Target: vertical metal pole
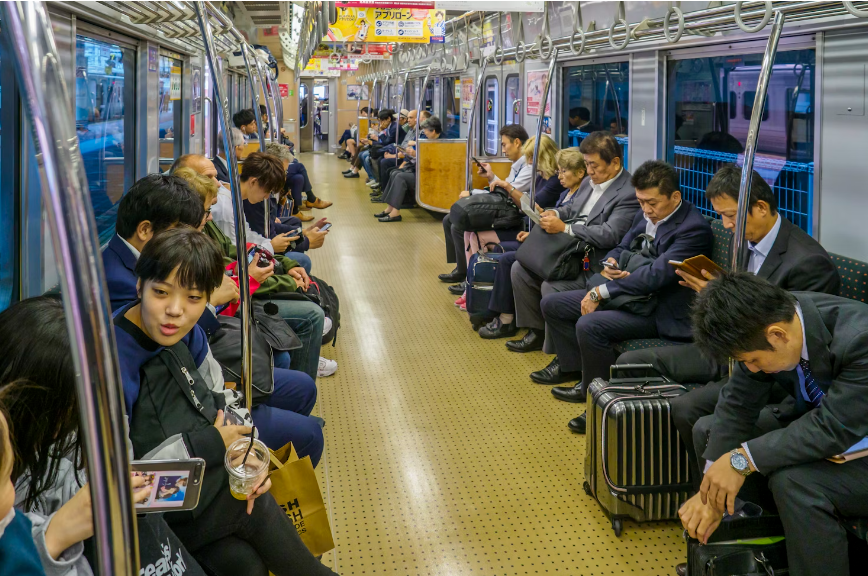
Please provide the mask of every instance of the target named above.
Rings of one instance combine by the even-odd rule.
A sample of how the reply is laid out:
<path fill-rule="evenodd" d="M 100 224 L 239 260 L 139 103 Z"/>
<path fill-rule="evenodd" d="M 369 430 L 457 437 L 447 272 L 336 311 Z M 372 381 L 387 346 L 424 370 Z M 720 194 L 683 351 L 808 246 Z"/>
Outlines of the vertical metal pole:
<path fill-rule="evenodd" d="M 419 168 L 420 152 L 420 143 L 419 145 L 421 128 L 421 114 L 426 91 L 432 68 L 429 64 L 426 70 L 426 73 L 420 94 L 417 103 L 416 112 L 417 110 L 417 116 L 415 132 L 415 146 L 416 154 L 415 161 L 416 167 L 415 174 L 416 194 L 418 200 L 418 192 L 420 188 L 420 172 Z"/>
<path fill-rule="evenodd" d="M 480 70 L 474 90 L 474 96 L 472 106 L 468 120 L 468 130 L 466 148 L 466 153 L 465 170 L 466 182 L 465 189 L 470 190 L 472 185 L 471 162 L 473 136 L 474 138 L 475 118 L 479 95 L 481 91 L 481 84 L 484 78 L 488 60 L 486 57 L 480 57 L 481 64 Z"/>
<path fill-rule="evenodd" d="M 731 271 L 745 271 L 748 260 L 748 247 L 745 241 L 745 229 L 750 196 L 753 167 L 759 131 L 763 112 L 767 97 L 769 82 L 781 33 L 786 17 L 783 12 L 777 11 L 775 13 L 761 67 L 746 141 L 743 166 L 740 183 L 738 207 L 734 237 L 734 249 L 731 255 Z"/>
<path fill-rule="evenodd" d="M 248 52 L 253 50 L 245 43 L 241 43 L 241 49 L 251 90 L 252 107 L 256 118 L 260 152 L 265 152 L 265 143 L 264 130 L 259 103 L 259 89 L 255 81 Z M 270 194 L 264 203 L 264 235 L 266 238 L 270 237 Z M 261 88 L 262 79 L 257 65 L 257 74 Z M 253 57 L 257 58 L 254 52 Z"/>
<path fill-rule="evenodd" d="M 241 384 L 248 410 L 252 409 L 252 378 L 251 299 L 249 285 L 248 265 L 246 255 L 246 233 L 242 198 L 235 151 L 230 138 L 229 112 L 223 92 L 223 86 L 220 80 L 209 19 L 203 0 L 196 0 L 195 7 L 205 49 L 205 55 L 210 65 L 214 87 L 215 102 L 219 104 L 219 118 L 222 129 L 222 134 L 230 181 L 231 194 L 233 199 L 236 236 L 236 247 L 239 255 L 238 264 L 238 271 L 241 307 L 242 339 L 242 359 Z"/>
<path fill-rule="evenodd" d="M 399 118 L 397 122 L 396 129 L 395 143 L 396 147 L 396 156 L 397 154 L 397 146 L 399 145 L 400 127 L 400 112 L 401 108 L 399 107 L 397 111 Z M 405 101 L 404 100 L 404 90 L 406 90 L 406 85 L 408 77 L 410 72 L 408 68 L 405 72 L 402 84 L 401 93 L 401 102 Z M 418 111 L 417 113 L 417 121 L 418 119 Z M 418 120 L 417 125 L 418 127 Z"/>
<path fill-rule="evenodd" d="M 138 540 L 130 483 L 123 399 L 117 352 L 100 249 L 84 166 L 69 107 L 62 104 L 73 101 L 64 80 L 62 65 L 53 36 L 51 23 L 44 2 L 15 1 L 1 4 L 0 12 L 20 90 L 22 107 L 30 122 L 42 184 L 42 197 L 51 230 L 75 371 L 81 433 L 84 442 L 91 495 L 98 572 L 105 574 L 133 576 L 139 572 Z"/>
<path fill-rule="evenodd" d="M 530 205 L 534 207 L 535 203 L 537 172 L 540 144 L 543 133 L 545 115 L 545 111 L 552 82 L 558 55 L 558 48 L 553 48 L 547 79 L 544 88 L 540 104 L 538 119 L 537 133 L 535 139 L 532 166 L 532 174 L 530 194 Z M 532 228 L 533 222 L 529 222 Z"/>

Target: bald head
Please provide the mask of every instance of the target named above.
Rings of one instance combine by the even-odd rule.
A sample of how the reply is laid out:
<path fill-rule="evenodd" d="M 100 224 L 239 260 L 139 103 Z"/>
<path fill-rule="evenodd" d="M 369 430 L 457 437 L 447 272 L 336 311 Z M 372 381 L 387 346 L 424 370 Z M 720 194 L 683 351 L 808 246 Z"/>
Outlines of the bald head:
<path fill-rule="evenodd" d="M 212 161 L 203 155 L 195 154 L 188 154 L 180 157 L 176 160 L 171 169 L 172 173 L 181 168 L 190 168 L 201 175 L 211 179 L 219 186 L 219 182 L 217 179 L 217 172 Z"/>
<path fill-rule="evenodd" d="M 417 121 L 418 115 L 417 110 L 414 109 L 409 111 L 407 117 L 409 126 L 412 128 L 415 128 Z"/>

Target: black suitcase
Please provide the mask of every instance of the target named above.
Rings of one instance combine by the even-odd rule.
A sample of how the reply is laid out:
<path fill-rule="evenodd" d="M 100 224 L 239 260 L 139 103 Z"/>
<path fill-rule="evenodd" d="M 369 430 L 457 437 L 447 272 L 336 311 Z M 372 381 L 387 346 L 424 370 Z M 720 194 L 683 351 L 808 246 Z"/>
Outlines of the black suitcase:
<path fill-rule="evenodd" d="M 709 539 L 709 543 L 705 545 L 685 535 L 688 551 L 688 576 L 784 576 L 789 573 L 783 527 L 778 516 L 769 515 L 753 518 L 736 519 L 722 522 Z"/>
<path fill-rule="evenodd" d="M 624 518 L 630 518 L 638 522 L 677 519 L 677 510 L 690 497 L 692 489 L 687 454 L 671 418 L 669 399 L 687 392 L 690 388 L 673 382 L 662 376 L 615 378 L 617 372 L 644 370 L 653 371 L 651 365 L 611 366 L 609 382 L 598 378 L 589 385 L 587 400 L 587 422 L 584 490 L 587 494 L 593 496 L 610 517 L 615 534 L 620 537 Z"/>

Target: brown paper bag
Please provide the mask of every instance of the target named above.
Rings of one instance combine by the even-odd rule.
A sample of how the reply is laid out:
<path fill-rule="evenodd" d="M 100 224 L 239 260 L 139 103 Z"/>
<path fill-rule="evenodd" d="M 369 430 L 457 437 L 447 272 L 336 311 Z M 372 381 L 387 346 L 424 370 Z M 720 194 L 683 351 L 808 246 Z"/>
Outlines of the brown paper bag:
<path fill-rule="evenodd" d="M 302 540 L 313 555 L 319 556 L 335 548 L 327 512 L 309 455 L 300 460 L 291 443 L 278 450 L 271 453 L 270 477 L 272 484 L 270 492 L 295 526 Z"/>

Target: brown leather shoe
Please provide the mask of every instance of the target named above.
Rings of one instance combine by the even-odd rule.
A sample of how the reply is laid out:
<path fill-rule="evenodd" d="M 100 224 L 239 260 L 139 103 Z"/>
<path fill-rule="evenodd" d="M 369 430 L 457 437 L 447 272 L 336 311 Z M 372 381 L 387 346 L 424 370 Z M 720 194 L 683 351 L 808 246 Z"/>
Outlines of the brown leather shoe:
<path fill-rule="evenodd" d="M 299 207 L 300 211 L 310 211 L 312 208 L 307 201 L 303 201 Z"/>
<path fill-rule="evenodd" d="M 306 201 L 304 201 L 305 208 L 301 209 L 311 209 L 309 208 L 324 209 L 329 207 L 334 203 L 327 201 L 325 201 L 319 198 L 313 203 Z"/>
<path fill-rule="evenodd" d="M 303 212 L 299 212 L 294 215 L 301 221 L 304 222 L 308 222 L 313 220 L 316 218 L 311 214 L 307 214 Z"/>

